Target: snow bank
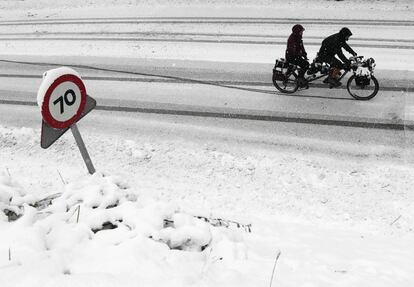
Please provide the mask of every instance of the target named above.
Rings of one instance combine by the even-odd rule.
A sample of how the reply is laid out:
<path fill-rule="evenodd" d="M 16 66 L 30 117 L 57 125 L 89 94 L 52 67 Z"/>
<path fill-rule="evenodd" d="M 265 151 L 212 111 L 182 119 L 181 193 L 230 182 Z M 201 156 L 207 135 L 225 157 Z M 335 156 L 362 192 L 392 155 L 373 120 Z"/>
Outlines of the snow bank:
<path fill-rule="evenodd" d="M 0 176 L 0 210 L 7 208 L 15 210 L 21 217 L 13 223 L 8 223 L 4 215 L 0 224 L 0 229 L 5 236 L 0 237 L 0 255 L 9 253 L 9 256 L 0 256 L 0 275 L 5 279 L 24 271 L 25 276 L 16 280 L 24 283 L 25 278 L 37 278 L 47 276 L 53 279 L 62 275 L 84 275 L 96 272 L 105 272 L 115 275 L 121 273 L 128 274 L 143 281 L 156 282 L 159 276 L 164 283 L 178 275 L 177 270 L 170 272 L 165 270 L 176 269 L 175 265 L 179 264 L 183 278 L 193 278 L 189 281 L 196 280 L 198 273 L 194 278 L 194 270 L 201 271 L 212 251 L 220 257 L 231 261 L 246 258 L 246 249 L 243 245 L 243 238 L 234 231 L 215 227 L 184 212 L 174 205 L 141 198 L 138 192 L 130 188 L 122 179 L 97 173 L 92 176 L 86 176 L 65 186 L 63 193 L 46 208 L 39 210 L 27 204 L 30 200 L 20 186 L 9 177 L 4 175 Z M 184 286 L 181 281 L 171 286 Z M 175 252 L 192 251 L 181 254 Z M 9 270 L 5 273 L 1 270 L 5 268 Z"/>
<path fill-rule="evenodd" d="M 165 243 L 172 249 L 199 251 L 203 250 L 212 242 L 211 226 L 205 222 L 182 212 L 177 206 L 156 202 L 151 202 L 144 204 L 138 200 L 138 193 L 128 188 L 126 184 L 117 178 L 103 176 L 102 174 L 96 174 L 91 177 L 87 176 L 67 186 L 64 193 L 57 199 L 53 203 L 45 212 L 49 212 L 55 216 L 59 214 L 59 218 L 74 222 L 76 217 L 76 221 L 84 225 L 90 230 L 95 233 L 108 229 L 120 229 L 138 233 L 145 237 Z"/>
<path fill-rule="evenodd" d="M 18 128 L 12 128 L 4 127 L 0 125 L 0 148 L 4 148 L 13 147 L 18 149 L 21 148 L 23 143 L 27 145 L 32 146 L 39 143 L 39 136 L 34 129 L 24 127 Z"/>
<path fill-rule="evenodd" d="M 10 221 L 18 219 L 23 213 L 24 205 L 27 204 L 34 203 L 36 199 L 33 195 L 28 194 L 22 187 L 19 183 L 12 179 L 10 176 L 0 172 L 0 221 Z"/>
<path fill-rule="evenodd" d="M 0 154 L 5 188 L 16 200 L 27 194 L 62 193 L 50 206 L 42 209 L 31 206 L 30 200 L 20 200 L 20 218 L 10 223 L 4 215 L 0 221 L 0 286 L 152 286 L 268 286 L 277 249 L 282 251 L 273 286 L 376 286 L 380 287 L 412 285 L 414 269 L 412 222 L 412 168 L 400 165 L 382 156 L 380 160 L 374 160 L 359 149 L 357 159 L 344 155 L 332 157 L 315 156 L 313 148 L 274 138 L 272 147 L 254 140 L 264 136 L 243 135 L 227 129 L 217 130 L 217 124 L 201 128 L 191 119 L 187 122 L 159 123 L 152 117 L 146 116 L 142 119 L 122 118 L 119 113 L 94 121 L 96 133 L 88 135 L 92 156 L 112 173 L 124 172 L 122 177 L 106 176 L 102 174 L 80 176 L 85 171 L 73 139 L 62 140 L 46 152 L 35 141 L 38 129 L 0 128 Z M 246 233 L 241 229 L 216 227 L 190 216 L 188 210 L 192 211 L 191 215 L 226 214 L 228 219 L 249 219 L 253 224 L 253 233 Z M 113 120 L 127 122 L 128 132 L 112 134 L 108 125 Z M 56 168 L 62 172 L 66 185 L 57 177 Z M 30 166 L 19 167 L 22 162 L 30 162 Z M 10 168 L 10 179 L 4 166 Z M 152 199 L 158 195 L 164 202 Z M 11 198 L 5 193 L 6 203 Z M 245 121 L 246 129 L 252 128 Z M 321 147 L 328 143 L 320 141 Z M 360 227 L 352 225 L 363 222 Z"/>

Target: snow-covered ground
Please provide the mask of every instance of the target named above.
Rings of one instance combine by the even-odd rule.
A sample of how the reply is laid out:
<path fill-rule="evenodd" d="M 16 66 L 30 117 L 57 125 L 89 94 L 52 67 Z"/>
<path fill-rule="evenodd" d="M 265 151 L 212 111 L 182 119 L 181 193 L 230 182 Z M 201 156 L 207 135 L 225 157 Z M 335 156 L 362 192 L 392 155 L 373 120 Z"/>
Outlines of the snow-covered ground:
<path fill-rule="evenodd" d="M 413 252 L 409 244 L 412 240 L 412 168 L 396 158 L 404 154 L 404 149 L 371 145 L 364 151 L 357 145 L 332 146 L 330 142 L 316 141 L 312 145 L 305 139 L 296 143 L 298 150 L 286 150 L 284 146 L 296 145 L 294 137 L 272 139 L 269 144 L 260 143 L 267 135 L 246 134 L 245 130 L 231 136 L 231 130 L 219 130 L 214 126 L 202 128 L 172 118 L 161 124 L 159 119 L 130 119 L 118 114 L 108 117 L 103 112 L 101 124 L 84 126 L 84 136 L 98 170 L 108 175 L 84 176 L 85 170 L 69 134 L 48 151 L 39 150 L 39 128 L 14 128 L 20 124 L 3 121 L 1 132 L 1 205 L 26 215 L 15 223 L 1 222 L 1 259 L 2 286 L 33 286 L 62 284 L 91 286 L 105 283 L 130 286 L 137 281 L 142 285 L 211 286 L 246 286 L 267 284 L 277 249 L 282 251 L 276 277 L 278 284 L 293 286 L 309 283 L 330 286 L 335 279 L 337 286 L 355 284 L 385 286 L 405 286 L 411 282 Z M 206 243 L 215 240 L 208 249 L 196 255 L 166 248 L 169 237 L 158 243 L 148 236 L 173 236 L 162 225 L 162 219 L 175 220 L 181 216 L 187 217 L 182 236 Z M 189 218 L 188 214 L 225 218 L 253 224 L 252 235 L 240 230 L 208 227 Z M 62 200 L 48 210 L 37 213 L 33 208 L 21 205 L 57 192 L 64 192 L 69 210 L 61 209 Z M 118 131 L 102 132 L 111 121 L 129 121 L 131 132 L 121 136 Z M 90 229 L 110 219 L 124 222 L 118 229 L 91 234 Z M 13 117 L 12 113 L 26 113 L 39 123 L 32 108 L 13 108 L 14 112 L 3 111 L 3 115 Z M 122 204 L 112 212 L 106 212 L 104 208 L 118 201 Z M 75 224 L 75 209 L 81 204 L 80 224 Z M 314 154 L 315 146 L 324 151 L 331 145 L 332 153 Z M 135 223 L 148 215 L 156 223 Z M 131 224 L 128 207 L 138 213 Z M 74 195 L 85 196 L 84 202 L 71 199 Z M 161 203 L 154 204 L 149 198 L 151 194 Z M 342 156 L 334 155 L 338 150 L 346 153 Z M 201 134 L 212 138 L 198 140 Z M 88 222 L 91 217 L 99 223 Z M 22 120 L 22 126 L 26 126 L 28 121 Z M 124 178 L 120 182 L 112 176 Z M 243 142 L 248 135 L 251 141 Z"/>
<path fill-rule="evenodd" d="M 98 173 L 92 177 L 87 174 L 73 138 L 68 133 L 46 152 L 39 147 L 39 129 L 34 127 L 40 120 L 31 107 L 17 107 L 11 113 L 2 108 L 4 118 L 17 113 L 27 128 L 2 127 L 1 131 L 2 185 L 3 204 L 25 216 L 13 223 L 2 221 L 0 268 L 2 286 L 78 285 L 83 286 L 117 285 L 132 286 L 138 282 L 144 286 L 239 286 L 268 285 L 277 251 L 283 252 L 277 266 L 274 284 L 286 286 L 347 286 L 351 285 L 378 286 L 405 286 L 411 284 L 414 253 L 411 246 L 414 217 L 412 187 L 413 169 L 397 156 L 404 153 L 404 147 L 378 146 L 372 143 L 363 149 L 356 145 L 305 138 L 300 140 L 264 132 L 249 132 L 257 123 L 250 123 L 242 129 L 215 120 L 185 119 L 170 117 L 112 114 L 94 112 L 79 125 Z M 234 224 L 229 227 L 214 227 L 193 218 L 194 215 L 231 220 L 252 225 L 252 234 Z M 64 194 L 50 207 L 40 211 L 23 204 L 60 192 Z M 119 228 L 95 233 L 91 231 L 106 222 L 111 222 Z M 174 228 L 163 227 L 165 219 L 177 222 Z M 169 250 L 172 243 L 192 251 Z M 75 223 L 79 206 L 79 223 Z M 10 203 L 8 193 L 15 196 Z M 105 209 L 117 203 L 117 207 Z M 200 251 L 208 242 L 208 248 Z M 266 129 L 274 130 L 269 124 Z"/>
<path fill-rule="evenodd" d="M 412 20 L 412 15 L 414 8 L 411 0 L 379 0 L 375 1 L 357 0 L 346 0 L 342 1 L 328 0 L 257 0 L 199 0 L 195 1 L 189 0 L 89 0 L 60 1 L 42 0 L 9 1 L 4 0 L 0 2 L 1 11 L 0 16 L 5 20 L 21 18 L 73 18 L 97 16 L 112 17 L 121 15 L 130 17 L 145 16 L 153 16 L 157 17 L 168 16 L 185 16 L 204 17 L 213 16 L 217 17 L 230 16 L 265 17 L 335 19 L 335 18 L 391 20 Z"/>
<path fill-rule="evenodd" d="M 414 215 L 412 131 L 394 131 L 325 127 L 300 127 L 296 124 L 102 112 L 94 111 L 80 122 L 79 126 L 98 173 L 88 176 L 70 131 L 47 151 L 40 148 L 40 113 L 36 106 L 0 106 L 0 286 L 269 286 L 276 257 L 280 253 L 273 278 L 273 286 L 414 286 Z M 332 18 L 412 19 L 413 8 L 411 1 L 284 1 L 198 1 L 194 4 L 183 1 L 159 1 L 155 4 L 144 1 L 42 1 L 0 1 L 2 20 L 51 17 L 73 17 L 146 16 L 222 16 L 243 15 L 275 17 L 276 11 L 286 17 L 317 16 Z M 184 52 L 194 50 L 187 46 L 187 50 L 173 49 L 171 53 L 159 48 L 155 57 L 185 57 Z M 60 49 L 40 46 L 26 54 L 56 54 Z M 39 205 L 38 200 L 51 195 L 58 195 L 50 206 Z M 400 59 L 395 67 L 385 67 L 411 71 L 409 62 Z M 219 49 L 208 52 L 208 57 L 221 57 Z M 96 52 L 93 45 L 84 49 L 88 55 Z M 1 53 L 10 55 L 16 45 Z M 267 61 L 259 56 L 253 62 Z M 227 61 L 232 55 L 222 57 Z"/>

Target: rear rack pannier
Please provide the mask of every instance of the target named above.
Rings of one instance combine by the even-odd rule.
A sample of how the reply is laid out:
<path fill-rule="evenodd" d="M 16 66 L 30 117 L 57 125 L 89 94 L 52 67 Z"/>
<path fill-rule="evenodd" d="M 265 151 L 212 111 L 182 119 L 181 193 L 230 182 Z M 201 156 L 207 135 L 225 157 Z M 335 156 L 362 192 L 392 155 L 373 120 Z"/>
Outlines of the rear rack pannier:
<path fill-rule="evenodd" d="M 294 69 L 294 65 L 288 63 L 285 59 L 281 58 L 276 60 L 275 65 L 273 69 L 273 75 L 274 79 L 283 81 L 286 79 L 286 75 L 289 69 L 290 70 L 292 71 Z"/>

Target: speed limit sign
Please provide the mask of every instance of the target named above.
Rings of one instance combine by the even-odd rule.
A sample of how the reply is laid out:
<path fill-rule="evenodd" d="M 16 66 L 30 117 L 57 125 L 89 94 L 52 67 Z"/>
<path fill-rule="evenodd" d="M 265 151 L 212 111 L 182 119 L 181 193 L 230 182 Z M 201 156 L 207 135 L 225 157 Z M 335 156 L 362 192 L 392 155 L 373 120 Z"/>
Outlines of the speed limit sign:
<path fill-rule="evenodd" d="M 86 103 L 86 89 L 82 81 L 78 76 L 70 74 L 66 74 L 57 78 L 50 86 L 46 92 L 41 110 L 43 118 L 51 127 L 61 129 L 69 127 L 79 119 Z"/>
<path fill-rule="evenodd" d="M 43 81 L 39 89 L 37 97 L 38 104 L 41 110 L 43 121 L 42 120 L 41 148 L 48 148 L 70 128 L 74 136 L 81 153 L 90 173 L 94 173 L 95 171 L 76 124 L 79 120 L 93 109 L 96 105 L 96 101 L 87 95 L 85 86 L 78 73 L 72 69 L 67 67 L 63 67 L 51 70 L 44 73 Z"/>

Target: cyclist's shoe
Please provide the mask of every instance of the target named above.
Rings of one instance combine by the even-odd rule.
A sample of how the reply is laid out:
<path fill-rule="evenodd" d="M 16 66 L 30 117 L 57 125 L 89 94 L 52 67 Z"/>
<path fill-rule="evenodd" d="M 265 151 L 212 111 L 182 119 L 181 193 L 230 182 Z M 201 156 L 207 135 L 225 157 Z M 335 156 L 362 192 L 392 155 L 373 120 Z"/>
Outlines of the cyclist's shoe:
<path fill-rule="evenodd" d="M 319 71 L 318 70 L 314 65 L 310 65 L 312 66 L 307 70 L 307 75 L 310 75 L 315 74 Z"/>
<path fill-rule="evenodd" d="M 298 85 L 301 88 L 308 88 L 308 83 L 306 79 L 302 77 L 300 77 L 297 79 Z"/>
<path fill-rule="evenodd" d="M 339 80 L 332 78 L 328 78 L 328 83 L 330 84 L 330 88 L 337 87 L 341 86 L 342 84 Z"/>
<path fill-rule="evenodd" d="M 299 88 L 304 89 L 309 89 L 309 86 L 307 82 L 299 84 Z"/>

